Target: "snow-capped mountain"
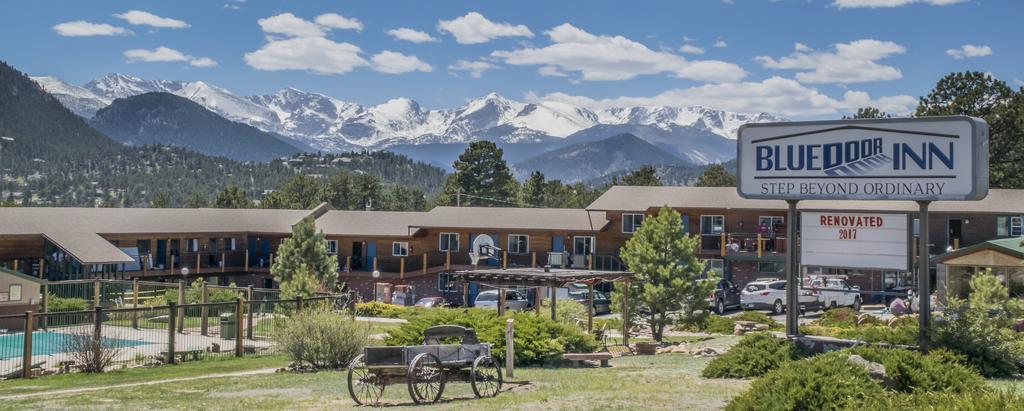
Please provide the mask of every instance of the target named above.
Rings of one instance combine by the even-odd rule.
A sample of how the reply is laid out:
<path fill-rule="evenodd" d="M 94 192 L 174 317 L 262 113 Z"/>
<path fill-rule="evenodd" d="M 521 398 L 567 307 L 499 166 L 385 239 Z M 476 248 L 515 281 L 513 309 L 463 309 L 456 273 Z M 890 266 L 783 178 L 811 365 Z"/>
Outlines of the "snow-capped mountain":
<path fill-rule="evenodd" d="M 239 96 L 225 89 L 199 81 L 147 80 L 123 74 L 111 74 L 81 86 L 70 85 L 52 77 L 35 77 L 36 81 L 77 114 L 88 118 L 115 99 L 155 91 L 172 93 L 189 99 L 226 118 L 285 136 L 320 150 L 334 152 L 356 148 L 380 148 L 437 144 L 462 144 L 482 138 L 506 144 L 529 144 L 557 142 L 599 126 L 644 126 L 664 130 L 670 136 L 698 133 L 734 140 L 740 125 L 749 122 L 779 121 L 783 119 L 767 113 L 733 113 L 702 106 L 645 106 L 608 108 L 597 111 L 563 102 L 549 101 L 520 102 L 492 93 L 453 109 L 425 109 L 409 98 L 395 98 L 371 107 L 320 94 L 287 87 L 273 94 L 256 96 Z M 688 154 L 675 152 L 688 160 L 717 161 L 722 155 Z M 679 140 L 675 146 L 690 144 Z M 668 144 L 664 141 L 651 142 L 655 144 Z"/>

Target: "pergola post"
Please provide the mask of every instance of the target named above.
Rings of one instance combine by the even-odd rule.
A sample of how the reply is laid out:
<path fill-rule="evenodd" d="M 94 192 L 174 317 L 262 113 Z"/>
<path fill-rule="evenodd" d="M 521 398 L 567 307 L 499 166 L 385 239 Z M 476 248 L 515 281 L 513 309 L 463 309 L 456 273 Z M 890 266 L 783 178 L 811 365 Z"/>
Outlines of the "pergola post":
<path fill-rule="evenodd" d="M 629 296 L 631 287 L 631 283 L 628 279 L 624 281 L 625 286 L 623 292 L 623 313 L 622 311 L 623 328 L 622 332 L 623 338 L 623 344 L 628 347 L 629 331 L 630 326 L 629 323 L 630 319 L 629 304 Z"/>
<path fill-rule="evenodd" d="M 536 315 L 540 316 L 541 312 L 542 303 L 544 298 L 543 293 L 543 287 L 535 287 L 535 307 Z"/>
<path fill-rule="evenodd" d="M 555 286 L 549 287 L 551 294 L 551 320 L 556 321 L 556 310 L 557 294 L 557 290 Z"/>
<path fill-rule="evenodd" d="M 593 300 L 594 286 L 593 282 L 588 282 L 587 311 L 587 328 L 588 334 L 592 334 L 593 330 L 593 315 L 594 311 Z"/>
<path fill-rule="evenodd" d="M 506 294 L 504 288 L 498 288 L 498 316 L 505 316 L 506 298 Z"/>

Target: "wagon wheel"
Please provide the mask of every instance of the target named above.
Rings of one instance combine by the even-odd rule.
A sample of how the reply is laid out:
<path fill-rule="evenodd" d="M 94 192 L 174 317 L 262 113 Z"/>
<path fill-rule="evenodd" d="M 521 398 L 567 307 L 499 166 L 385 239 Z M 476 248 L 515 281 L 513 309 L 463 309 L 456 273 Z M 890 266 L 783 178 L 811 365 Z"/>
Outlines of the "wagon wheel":
<path fill-rule="evenodd" d="M 478 356 L 473 363 L 471 371 L 471 386 L 476 397 L 492 397 L 497 395 L 500 391 L 502 385 L 503 379 L 500 367 L 498 362 L 487 356 Z"/>
<path fill-rule="evenodd" d="M 446 381 L 446 375 L 441 363 L 437 356 L 429 353 L 421 353 L 415 357 L 410 364 L 406 375 L 408 388 L 411 397 L 415 403 L 419 404 L 436 402 L 440 399 L 444 389 Z"/>
<path fill-rule="evenodd" d="M 385 386 L 378 375 L 374 373 L 366 366 L 364 354 L 360 354 L 351 361 L 348 370 L 348 390 L 351 397 L 358 405 L 374 405 L 378 403 L 383 393 Z"/>

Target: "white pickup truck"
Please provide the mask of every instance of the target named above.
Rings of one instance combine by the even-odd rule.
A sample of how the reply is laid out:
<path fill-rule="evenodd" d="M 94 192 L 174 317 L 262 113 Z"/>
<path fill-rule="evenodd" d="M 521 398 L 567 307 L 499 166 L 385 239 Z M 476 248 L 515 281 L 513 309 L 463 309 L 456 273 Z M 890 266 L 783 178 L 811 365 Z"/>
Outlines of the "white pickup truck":
<path fill-rule="evenodd" d="M 858 311 L 860 310 L 862 303 L 859 286 L 852 286 L 848 284 L 845 278 L 835 277 L 812 277 L 808 285 L 812 292 L 817 294 L 818 299 L 824 308 L 828 309 L 846 306 Z"/>

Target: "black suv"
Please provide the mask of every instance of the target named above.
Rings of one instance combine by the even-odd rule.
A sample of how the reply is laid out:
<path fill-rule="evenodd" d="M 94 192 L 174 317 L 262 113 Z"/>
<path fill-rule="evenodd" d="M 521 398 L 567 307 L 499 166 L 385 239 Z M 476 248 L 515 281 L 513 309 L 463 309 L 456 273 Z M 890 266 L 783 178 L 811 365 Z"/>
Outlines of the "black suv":
<path fill-rule="evenodd" d="M 740 300 L 741 290 L 728 280 L 722 278 L 716 285 L 715 290 L 709 294 L 706 300 L 710 308 L 719 314 L 723 314 L 727 309 L 734 308 L 740 308 L 741 304 Z"/>

